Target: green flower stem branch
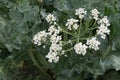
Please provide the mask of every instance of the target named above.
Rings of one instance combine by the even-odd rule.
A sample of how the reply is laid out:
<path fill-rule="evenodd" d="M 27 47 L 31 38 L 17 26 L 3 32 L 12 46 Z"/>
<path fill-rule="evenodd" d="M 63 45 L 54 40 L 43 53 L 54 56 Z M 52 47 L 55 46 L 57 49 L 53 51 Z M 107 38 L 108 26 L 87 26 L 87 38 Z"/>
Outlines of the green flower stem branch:
<path fill-rule="evenodd" d="M 82 20 L 80 18 L 80 25 L 78 30 L 77 41 L 79 44 L 79 38 L 81 30 L 82 24 Z"/>
<path fill-rule="evenodd" d="M 79 34 L 79 38 L 86 34 L 87 32 L 98 28 L 96 27 L 92 28 L 90 28 L 85 30 L 80 36 Z"/>
<path fill-rule="evenodd" d="M 93 28 L 96 24 L 96 20 L 95 20 L 92 26 Z"/>
<path fill-rule="evenodd" d="M 73 50 L 73 46 L 72 48 L 65 50 L 63 51 L 67 52 Z"/>
<path fill-rule="evenodd" d="M 67 39 L 67 34 L 72 36 L 76 36 L 73 34 L 72 34 L 69 32 L 68 31 L 66 28 L 62 27 L 60 28 L 62 29 L 61 32 L 65 33 L 63 34 L 65 39 L 66 37 Z M 56 23 L 56 24 L 59 28 L 60 25 Z"/>
<path fill-rule="evenodd" d="M 70 33 L 67 31 L 63 29 L 62 28 L 62 32 L 66 34 L 63 35 L 67 34 L 72 36 L 76 36 L 75 35 Z"/>
<path fill-rule="evenodd" d="M 70 44 L 76 41 L 76 39 L 74 39 L 70 41 L 62 41 L 63 45 L 64 46 L 68 44 Z"/>
<path fill-rule="evenodd" d="M 111 49 L 111 45 L 110 47 L 109 45 L 106 51 L 103 56 L 104 59 L 109 53 Z"/>

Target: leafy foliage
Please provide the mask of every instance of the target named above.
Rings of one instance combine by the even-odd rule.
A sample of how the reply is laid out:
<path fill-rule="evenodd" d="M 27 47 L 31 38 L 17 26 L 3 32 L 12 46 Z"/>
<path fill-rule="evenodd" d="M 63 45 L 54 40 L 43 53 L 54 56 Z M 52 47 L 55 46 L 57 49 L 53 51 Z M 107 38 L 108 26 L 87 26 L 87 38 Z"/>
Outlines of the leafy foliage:
<path fill-rule="evenodd" d="M 106 0 L 0 0 L 0 80 L 53 80 L 93 80 L 99 78 L 98 80 L 102 80 L 104 78 L 103 80 L 109 80 L 108 76 L 112 76 L 109 74 L 113 74 L 116 75 L 114 79 L 110 78 L 112 79 L 110 80 L 119 80 L 120 72 L 119 73 L 120 67 L 120 32 L 119 34 L 120 28 L 120 4 L 119 0 L 112 0 L 114 1 Z M 68 55 L 68 57 L 62 57 L 58 63 L 56 64 L 52 64 L 48 63 L 44 56 L 45 56 L 48 50 L 48 48 L 45 50 L 42 49 L 42 46 L 35 46 L 33 43 L 32 39 L 34 34 L 41 30 L 48 28 L 48 26 L 43 18 L 47 15 L 46 14 L 51 12 L 56 14 L 61 21 L 60 24 L 65 23 L 64 21 L 69 17 L 73 16 L 73 13 L 75 9 L 80 7 L 84 7 L 88 9 L 88 10 L 91 9 L 96 8 L 107 15 L 110 19 L 111 24 L 110 28 L 111 32 L 110 35 L 107 40 L 103 42 L 105 44 L 101 45 L 102 49 L 93 55 L 94 54 L 88 54 L 88 55 L 84 57 L 76 55 Z M 117 71 L 112 71 L 107 74 L 103 74 L 109 69 L 113 69 Z M 99 75 L 105 75 L 103 76 L 99 76 Z"/>

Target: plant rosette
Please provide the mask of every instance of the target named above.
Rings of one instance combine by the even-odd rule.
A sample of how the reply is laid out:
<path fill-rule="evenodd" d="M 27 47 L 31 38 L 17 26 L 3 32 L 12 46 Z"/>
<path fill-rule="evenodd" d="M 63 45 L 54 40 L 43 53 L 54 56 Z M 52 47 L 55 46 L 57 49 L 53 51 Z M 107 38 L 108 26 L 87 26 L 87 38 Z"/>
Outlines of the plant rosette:
<path fill-rule="evenodd" d="M 75 14 L 76 18 L 71 18 L 67 19 L 66 24 L 64 24 L 64 27 L 57 23 L 60 21 L 57 18 L 54 14 L 50 14 L 50 12 L 45 18 L 47 22 L 50 26 L 49 26 L 48 30 L 44 30 L 39 32 L 35 35 L 34 36 L 33 40 L 34 44 L 38 45 L 38 46 L 43 44 L 48 45 L 50 46 L 48 54 L 47 53 L 46 57 L 50 63 L 56 63 L 58 62 L 61 55 L 63 55 L 67 56 L 68 52 L 74 51 L 77 54 L 85 56 L 86 55 L 88 50 L 92 50 L 96 51 L 99 50 L 99 46 L 102 44 L 99 40 L 98 38 L 100 38 L 104 40 L 108 36 L 105 36 L 110 34 L 110 31 L 108 27 L 110 26 L 110 24 L 107 16 L 100 16 L 100 12 L 96 9 L 91 10 L 89 13 L 83 8 L 78 8 L 80 9 L 76 9 Z M 72 45 L 68 47 L 68 44 Z M 91 15 L 88 15 L 89 14 Z M 45 46 L 44 47 L 45 49 Z"/>

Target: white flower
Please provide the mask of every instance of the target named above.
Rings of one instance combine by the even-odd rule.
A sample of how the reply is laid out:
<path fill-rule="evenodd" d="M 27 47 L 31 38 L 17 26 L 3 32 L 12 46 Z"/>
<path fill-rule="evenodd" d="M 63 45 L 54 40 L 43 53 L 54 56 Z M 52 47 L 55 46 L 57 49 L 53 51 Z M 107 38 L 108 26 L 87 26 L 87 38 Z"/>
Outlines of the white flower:
<path fill-rule="evenodd" d="M 99 28 L 98 26 L 97 35 L 100 35 L 102 39 L 105 39 L 106 38 L 106 34 L 109 34 L 110 32 L 110 31 L 106 26 L 102 25 L 101 24 Z"/>
<path fill-rule="evenodd" d="M 98 47 L 101 43 L 97 40 L 96 41 L 96 37 L 92 37 L 91 39 L 88 39 L 86 44 L 88 45 L 90 49 L 98 50 L 100 48 Z"/>
<path fill-rule="evenodd" d="M 61 30 L 60 29 L 56 29 L 54 33 L 54 35 L 58 35 L 59 34 Z"/>
<path fill-rule="evenodd" d="M 60 51 L 62 50 L 62 46 L 63 45 L 54 43 L 52 44 L 51 44 L 50 48 L 50 52 L 53 51 L 55 52 Z"/>
<path fill-rule="evenodd" d="M 84 8 L 78 8 L 80 9 L 76 9 L 76 11 L 75 15 L 79 16 L 80 20 L 81 19 L 85 16 L 83 15 L 86 15 L 87 11 L 84 10 Z"/>
<path fill-rule="evenodd" d="M 75 44 L 74 49 L 77 54 L 80 54 L 85 55 L 86 53 L 87 46 L 84 44 L 83 45 L 80 41 L 80 43 Z"/>
<path fill-rule="evenodd" d="M 63 38 L 60 36 L 52 35 L 50 38 L 50 42 L 53 43 L 57 43 Z"/>
<path fill-rule="evenodd" d="M 53 62 L 56 63 L 59 61 L 59 55 L 58 57 L 57 52 L 49 52 L 46 56 L 46 57 L 51 64 Z"/>
<path fill-rule="evenodd" d="M 109 20 L 108 20 L 107 16 L 104 16 L 103 18 L 98 21 L 98 24 L 106 26 L 110 26 Z"/>
<path fill-rule="evenodd" d="M 44 50 L 46 47 L 46 45 L 43 45 Z"/>
<path fill-rule="evenodd" d="M 42 31 L 38 32 L 34 37 L 33 39 L 34 43 L 34 44 L 41 45 L 42 40 L 44 43 L 46 40 L 47 34 L 45 30 Z"/>
<path fill-rule="evenodd" d="M 55 43 L 51 44 L 49 52 L 46 56 L 47 59 L 48 57 L 48 61 L 52 63 L 52 62 L 56 62 L 55 63 L 59 61 L 59 59 L 58 52 L 59 54 L 62 50 L 62 45 L 60 44 L 55 44 L 57 43 L 53 44 Z"/>
<path fill-rule="evenodd" d="M 63 49 L 61 52 L 61 55 L 64 55 L 65 53 L 65 51 Z"/>
<path fill-rule="evenodd" d="M 98 27 L 97 34 L 98 35 L 100 35 L 102 39 L 105 39 L 106 38 L 106 34 L 109 34 L 110 33 L 110 29 L 109 31 L 108 26 L 110 26 L 109 20 L 108 20 L 107 16 L 105 16 L 97 22 L 99 23 L 97 24 L 100 24 L 100 27 Z"/>
<path fill-rule="evenodd" d="M 51 25 L 48 29 L 48 34 L 50 35 L 54 34 L 55 35 L 59 34 L 61 30 L 61 28 L 59 27 L 56 28 L 55 25 Z"/>
<path fill-rule="evenodd" d="M 48 14 L 46 18 L 47 22 L 51 24 L 51 23 L 56 21 L 56 17 L 52 14 Z"/>
<path fill-rule="evenodd" d="M 65 55 L 63 56 L 67 57 L 69 56 Z"/>
<path fill-rule="evenodd" d="M 97 20 L 98 20 L 98 14 L 100 14 L 100 13 L 97 9 L 93 9 L 92 11 L 91 9 L 91 13 L 94 19 Z"/>
<path fill-rule="evenodd" d="M 78 29 L 79 25 L 78 24 L 74 24 L 73 27 L 74 29 Z"/>
<path fill-rule="evenodd" d="M 76 29 L 80 26 L 77 25 L 78 20 L 71 18 L 72 19 L 68 19 L 66 25 L 70 31 L 71 29 L 72 31 L 72 26 L 75 30 Z"/>
<path fill-rule="evenodd" d="M 69 43 L 72 43 L 72 40 L 68 40 Z"/>
<path fill-rule="evenodd" d="M 48 29 L 49 33 L 47 34 L 51 35 L 54 34 L 52 33 L 56 31 L 56 27 L 53 25 L 51 25 Z"/>

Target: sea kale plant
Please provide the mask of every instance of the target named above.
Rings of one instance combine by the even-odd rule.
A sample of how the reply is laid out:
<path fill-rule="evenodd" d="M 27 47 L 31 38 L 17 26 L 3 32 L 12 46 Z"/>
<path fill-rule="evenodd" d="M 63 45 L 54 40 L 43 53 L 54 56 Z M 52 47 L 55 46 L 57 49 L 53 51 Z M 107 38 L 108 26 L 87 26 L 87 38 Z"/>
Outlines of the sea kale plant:
<path fill-rule="evenodd" d="M 120 0 L 0 0 L 0 80 L 120 80 Z"/>

